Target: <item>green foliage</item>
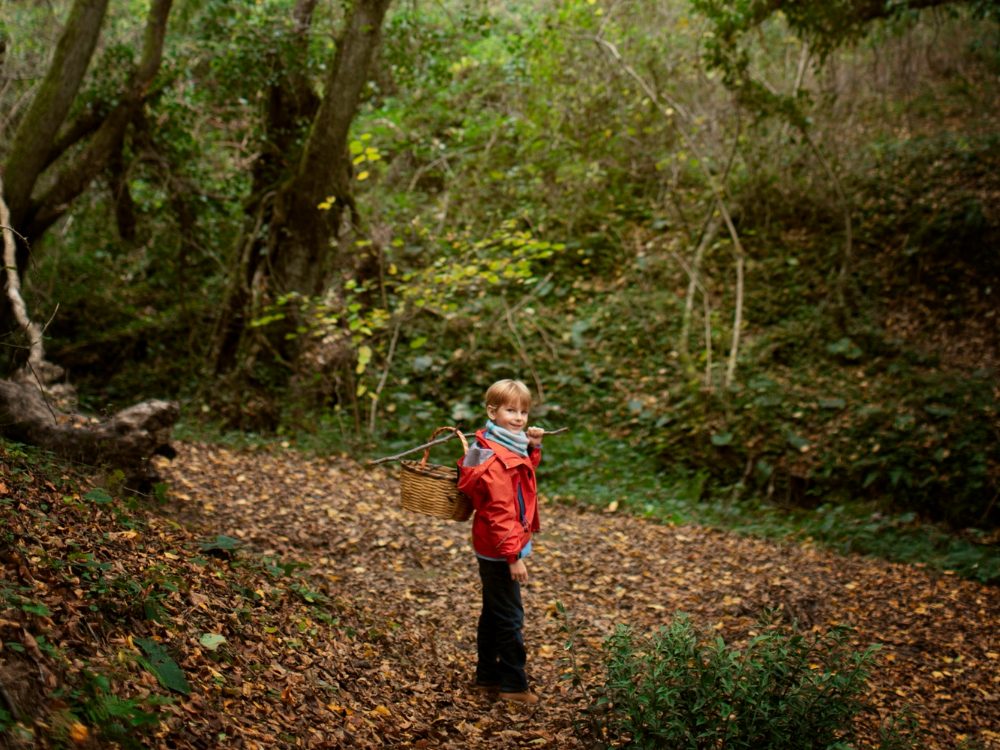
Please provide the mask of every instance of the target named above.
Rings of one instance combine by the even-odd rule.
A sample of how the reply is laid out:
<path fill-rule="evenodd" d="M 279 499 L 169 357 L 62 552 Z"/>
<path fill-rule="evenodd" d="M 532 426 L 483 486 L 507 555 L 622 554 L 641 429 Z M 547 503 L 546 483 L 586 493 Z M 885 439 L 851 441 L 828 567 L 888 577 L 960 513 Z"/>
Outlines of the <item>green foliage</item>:
<path fill-rule="evenodd" d="M 138 748 L 143 746 L 143 738 L 148 737 L 159 724 L 160 718 L 156 708 L 171 703 L 170 699 L 159 696 L 151 696 L 143 700 L 132 698 L 121 698 L 113 692 L 111 682 L 107 676 L 84 669 L 81 673 L 81 685 L 65 691 L 72 713 L 85 721 L 87 725 L 96 728 L 102 740 L 115 743 L 123 748 Z"/>
<path fill-rule="evenodd" d="M 909 366 L 895 356 L 867 357 L 862 364 L 860 348 L 838 339 L 826 350 L 844 361 L 846 367 L 829 366 L 825 374 L 798 368 L 770 368 L 767 374 L 752 375 L 745 386 L 725 396 L 675 390 L 675 398 L 660 408 L 647 408 L 643 423 L 667 417 L 672 427 L 652 440 L 665 457 L 690 469 L 707 468 L 715 480 L 729 485 L 741 482 L 783 502 L 806 503 L 832 497 L 881 498 L 891 507 L 908 509 L 956 525 L 995 525 L 997 509 L 989 503 L 997 488 L 996 396 L 989 373 L 948 373 Z"/>
<path fill-rule="evenodd" d="M 994 534 L 972 529 L 956 534 L 946 526 L 921 521 L 914 512 L 889 512 L 874 502 L 821 496 L 824 503 L 813 508 L 788 505 L 788 500 L 767 502 L 763 491 L 734 502 L 734 491 L 746 488 L 718 486 L 716 477 L 701 463 L 689 470 L 672 463 L 666 472 L 643 443 L 632 446 L 592 426 L 580 426 L 554 440 L 540 469 L 540 482 L 548 498 L 562 502 L 581 503 L 602 511 L 633 513 L 672 524 L 699 523 L 775 539 L 790 539 L 819 544 L 846 554 L 868 554 L 891 560 L 922 564 L 938 570 L 991 584 L 1000 581 L 1000 559 L 995 553 Z M 763 468 L 754 466 L 755 476 Z"/>
<path fill-rule="evenodd" d="M 649 637 L 642 637 L 621 625 L 605 644 L 606 678 L 591 712 L 599 736 L 606 737 L 612 745 L 642 748 L 722 748 L 726 750 L 796 750 L 858 747 L 856 720 L 868 709 L 865 699 L 866 682 L 874 663 L 875 647 L 853 652 L 845 629 L 817 635 L 789 634 L 768 626 L 741 648 L 727 646 L 720 636 L 706 642 L 683 613 Z M 883 729 L 879 748 L 918 747 L 914 726 L 903 728 L 897 723 Z"/>
<path fill-rule="evenodd" d="M 140 663 L 154 675 L 162 686 L 184 695 L 188 695 L 192 692 L 181 668 L 162 645 L 153 640 L 144 638 L 136 638 L 135 641 L 141 648 L 145 655 L 137 657 Z"/>
<path fill-rule="evenodd" d="M 1000 134 L 947 134 L 903 140 L 887 139 L 874 143 L 871 148 L 875 167 L 861 184 L 862 214 L 867 232 L 883 247 L 882 253 L 892 259 L 897 273 L 893 287 L 900 288 L 913 285 L 944 289 L 961 286 L 971 295 L 981 294 L 975 279 L 986 280 L 1000 275 L 1000 260 L 992 249 L 1000 240 L 1000 225 L 990 218 L 989 197 L 997 188 L 1000 169 Z M 942 304 L 944 314 L 954 316 L 971 300 L 945 299 Z"/>

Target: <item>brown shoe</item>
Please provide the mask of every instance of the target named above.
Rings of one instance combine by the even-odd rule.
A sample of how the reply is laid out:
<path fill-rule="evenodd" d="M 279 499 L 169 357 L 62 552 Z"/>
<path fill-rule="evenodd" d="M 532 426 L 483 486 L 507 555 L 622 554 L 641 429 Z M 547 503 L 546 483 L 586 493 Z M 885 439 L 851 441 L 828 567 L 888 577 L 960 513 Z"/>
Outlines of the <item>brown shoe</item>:
<path fill-rule="evenodd" d="M 529 691 L 523 691 L 521 692 L 500 692 L 499 695 L 502 699 L 513 702 L 529 705 L 536 705 L 539 701 L 539 697 L 535 694 Z"/>

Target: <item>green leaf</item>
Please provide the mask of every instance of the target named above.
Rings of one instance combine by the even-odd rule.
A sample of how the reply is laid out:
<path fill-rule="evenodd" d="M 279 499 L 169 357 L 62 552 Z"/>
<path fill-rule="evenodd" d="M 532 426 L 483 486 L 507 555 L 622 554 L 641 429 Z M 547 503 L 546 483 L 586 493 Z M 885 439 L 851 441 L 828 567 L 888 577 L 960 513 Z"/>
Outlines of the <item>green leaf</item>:
<path fill-rule="evenodd" d="M 188 696 L 191 691 L 190 687 L 180 667 L 160 644 L 149 639 L 138 638 L 133 641 L 140 646 L 145 653 L 145 657 L 139 656 L 139 662 L 154 675 L 163 687 Z"/>
<path fill-rule="evenodd" d="M 216 651 L 219 647 L 227 642 L 227 640 L 223 635 L 216 633 L 203 633 L 199 639 L 199 643 L 205 648 L 212 651 Z"/>
<path fill-rule="evenodd" d="M 712 444 L 718 447 L 723 447 L 731 444 L 733 437 L 732 433 L 728 432 L 724 432 L 722 433 L 716 433 L 711 436 L 711 440 Z"/>
<path fill-rule="evenodd" d="M 809 441 L 794 433 L 789 432 L 786 436 L 786 439 L 789 445 L 799 451 L 803 451 L 808 449 L 810 445 Z"/>
<path fill-rule="evenodd" d="M 230 551 L 238 549 L 243 543 L 239 540 L 229 536 L 223 535 L 219 535 L 213 540 L 200 543 L 200 550 L 206 552 L 215 550 Z"/>
<path fill-rule="evenodd" d="M 113 498 L 109 495 L 107 491 L 101 488 L 95 488 L 86 494 L 83 499 L 85 499 L 98 504 L 106 504 L 112 502 Z"/>
<path fill-rule="evenodd" d="M 856 360 L 861 358 L 863 354 L 862 350 L 849 338 L 845 337 L 835 342 L 828 344 L 826 348 L 829 353 L 840 356 L 848 360 Z"/>
<path fill-rule="evenodd" d="M 843 398 L 836 397 L 832 398 L 822 398 L 818 401 L 820 408 L 830 410 L 837 410 L 842 409 L 846 406 L 846 402 Z"/>
<path fill-rule="evenodd" d="M 924 405 L 924 410 L 930 415 L 934 417 L 952 417 L 956 412 L 954 409 L 944 406 L 932 404 Z"/>
<path fill-rule="evenodd" d="M 365 345 L 358 348 L 358 359 L 356 369 L 356 373 L 360 375 L 364 372 L 368 364 L 371 360 L 373 352 L 369 346 Z"/>
<path fill-rule="evenodd" d="M 257 328 L 269 325 L 271 323 L 282 320 L 286 317 L 284 313 L 274 313 L 276 314 L 266 315 L 255 319 L 250 322 L 250 328 Z"/>

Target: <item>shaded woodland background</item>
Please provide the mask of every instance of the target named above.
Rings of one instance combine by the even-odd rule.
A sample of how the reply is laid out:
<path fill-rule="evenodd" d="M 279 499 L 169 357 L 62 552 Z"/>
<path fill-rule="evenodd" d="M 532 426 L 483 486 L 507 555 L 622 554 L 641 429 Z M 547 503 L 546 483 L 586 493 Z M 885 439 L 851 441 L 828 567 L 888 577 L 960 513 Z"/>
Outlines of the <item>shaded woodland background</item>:
<path fill-rule="evenodd" d="M 588 434 L 584 451 L 625 440 L 694 498 L 724 495 L 809 507 L 862 499 L 960 527 L 992 528 L 997 522 L 997 34 L 994 3 L 792 4 L 783 14 L 767 3 L 400 3 L 385 16 L 387 3 L 242 2 L 5 4 L 0 152 L 28 309 L 45 327 L 46 349 L 91 413 L 107 413 L 146 397 L 180 399 L 184 429 L 278 434 L 315 447 L 415 443 L 439 423 L 477 424 L 481 386 L 499 376 L 519 374 L 539 390 L 539 420 L 569 424 Z M 74 31 L 78 47 L 94 46 L 90 65 L 78 66 L 79 90 L 55 104 L 47 87 L 66 84 L 70 65 L 49 68 L 58 41 Z M 3 353 L 8 374 L 23 362 L 25 338 L 7 313 Z"/>
<path fill-rule="evenodd" d="M 5 290 L 15 268 L 28 313 L 44 331 L 44 369 L 8 295 L 0 303 L 1 510 L 41 506 L 16 543 L 41 546 L 76 524 L 99 545 L 109 512 L 122 527 L 111 540 L 123 549 L 160 522 L 134 519 L 136 497 L 162 503 L 169 493 L 146 460 L 170 438 L 366 459 L 423 442 L 437 425 L 479 426 L 483 388 L 498 377 L 522 377 L 537 391 L 536 422 L 564 427 L 540 472 L 547 499 L 680 524 L 692 522 L 869 553 L 989 584 L 1000 581 L 1000 419 L 998 413 L 1000 237 L 1000 6 L 996 2 L 697 0 L 403 1 L 231 0 L 6 0 L 0 11 L 0 174 L 6 211 Z M 142 600 L 167 609 L 188 571 L 109 585 L 103 551 L 75 558 L 68 569 L 125 610 Z M 25 426 L 23 387 L 33 389 L 34 418 L 105 436 L 97 454 L 67 451 L 76 468 L 62 470 L 13 440 L 47 442 Z M 31 560 L 7 550 L 2 561 L 24 581 L 54 580 L 47 605 L 5 587 L 4 598 L 24 618 L 51 616 L 62 573 L 30 574 Z M 118 472 L 116 437 L 133 432 L 119 410 L 154 398 L 161 409 L 148 439 Z M 358 645 L 315 612 L 293 571 L 267 561 L 246 580 L 268 579 L 351 649 Z M 138 729 L 147 715 L 95 678 L 82 705 L 118 706 Z M 991 709 L 968 705 L 953 733 L 968 733 Z M 100 468 L 104 488 L 86 493 L 75 474 Z M 236 547 L 211 540 L 201 551 L 229 560 Z M 52 657 L 25 629 L 21 647 Z M 997 655 L 976 642 L 976 670 Z M 237 574 L 233 598 L 254 591 Z M 996 609 L 968 604 L 972 620 Z M 167 547 L 196 543 L 180 532 Z"/>
<path fill-rule="evenodd" d="M 7 4 L 3 32 L 3 176 L 28 308 L 45 326 L 46 348 L 91 412 L 105 413 L 147 397 L 180 399 L 187 428 L 283 435 L 313 446 L 414 443 L 438 423 L 476 424 L 482 383 L 518 373 L 539 390 L 538 419 L 569 424 L 586 433 L 584 452 L 624 440 L 696 499 L 722 494 L 808 507 L 862 500 L 959 527 L 993 528 L 997 516 L 997 237 L 996 26 L 991 3 L 924 8 L 796 4 L 785 15 L 766 3 L 655 3 L 401 4 L 384 18 L 386 3 L 299 3 Z M 7 312 L 4 354 L 8 374 L 23 362 L 25 338 Z M 90 45 L 94 60 L 50 66 L 53 56 Z"/>

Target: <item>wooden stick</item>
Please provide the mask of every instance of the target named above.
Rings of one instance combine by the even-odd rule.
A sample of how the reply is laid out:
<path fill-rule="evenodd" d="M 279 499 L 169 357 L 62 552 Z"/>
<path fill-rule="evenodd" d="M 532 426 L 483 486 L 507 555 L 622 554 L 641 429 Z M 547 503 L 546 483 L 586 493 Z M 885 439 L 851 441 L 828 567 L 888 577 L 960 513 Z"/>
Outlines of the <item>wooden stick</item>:
<path fill-rule="evenodd" d="M 397 454 L 368 461 L 368 465 L 374 465 L 390 461 L 397 460 L 403 457 L 445 442 L 458 436 L 453 432 L 444 437 L 439 438 L 419 446 L 409 449 Z M 552 430 L 543 431 L 545 436 L 559 434 L 568 431 L 568 427 L 563 427 Z M 475 437 L 475 432 L 470 433 L 463 433 L 466 438 Z"/>

